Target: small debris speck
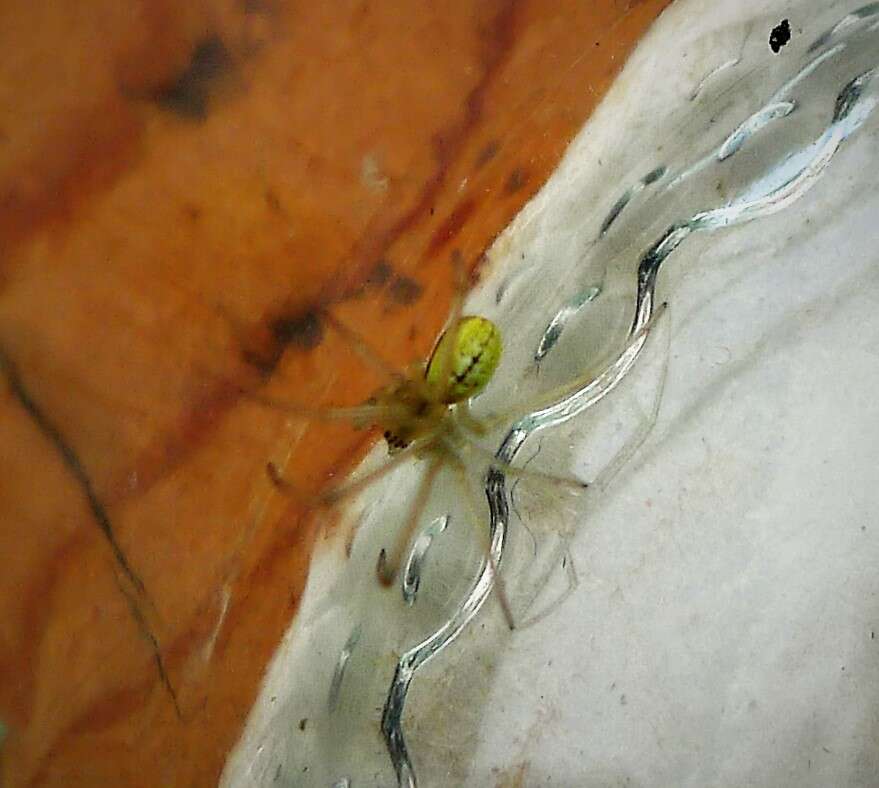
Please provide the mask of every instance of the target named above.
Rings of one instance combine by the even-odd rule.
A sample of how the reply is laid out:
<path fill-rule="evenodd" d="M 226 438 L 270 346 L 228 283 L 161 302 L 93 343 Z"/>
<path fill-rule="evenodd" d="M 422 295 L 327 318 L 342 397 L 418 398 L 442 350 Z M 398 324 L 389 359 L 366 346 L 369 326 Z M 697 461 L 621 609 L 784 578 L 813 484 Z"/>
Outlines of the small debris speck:
<path fill-rule="evenodd" d="M 769 39 L 769 45 L 774 54 L 778 54 L 782 47 L 786 45 L 790 40 L 791 36 L 791 31 L 790 24 L 788 19 L 784 19 L 771 31 Z"/>

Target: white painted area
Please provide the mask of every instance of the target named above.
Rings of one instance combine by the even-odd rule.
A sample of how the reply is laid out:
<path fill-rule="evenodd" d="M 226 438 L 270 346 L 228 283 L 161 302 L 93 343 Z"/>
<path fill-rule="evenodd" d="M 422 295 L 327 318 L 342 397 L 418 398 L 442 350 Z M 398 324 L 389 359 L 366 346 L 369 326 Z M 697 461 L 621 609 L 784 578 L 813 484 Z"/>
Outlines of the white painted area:
<path fill-rule="evenodd" d="M 879 786 L 879 382 L 879 119 L 874 112 L 833 157 L 825 173 L 795 203 L 743 226 L 691 236 L 668 259 L 660 272 L 658 294 L 669 301 L 671 337 L 667 382 L 658 422 L 632 461 L 583 515 L 571 548 L 580 582 L 571 597 L 538 624 L 507 636 L 492 604 L 459 641 L 416 675 L 403 726 L 420 785 L 630 786 Z M 713 208 L 740 195 L 775 162 L 813 143 L 843 78 L 829 72 L 813 102 L 791 89 L 799 107 L 743 146 L 720 169 L 708 155 L 797 71 L 763 57 L 771 26 L 789 16 L 795 39 L 778 57 L 803 57 L 804 44 L 859 3 L 685 0 L 663 14 L 549 183 L 498 241 L 490 256 L 493 272 L 467 308 L 491 316 L 511 338 L 498 384 L 485 394 L 485 409 L 567 378 L 583 363 L 584 345 L 618 344 L 631 310 L 637 256 L 690 208 Z M 351 562 L 339 567 L 337 544 L 320 557 L 299 616 L 275 658 L 242 740 L 227 765 L 223 785 L 326 785 L 350 777 L 352 788 L 394 783 L 378 722 L 397 654 L 426 636 L 466 589 L 466 572 L 447 555 L 468 542 L 454 520 L 431 548 L 432 595 L 424 609 L 388 605 L 368 581 L 383 531 L 399 512 L 389 487 L 365 495 L 367 515 Z M 606 213 L 623 190 L 663 162 L 695 173 L 692 192 L 665 201 L 640 192 L 619 218 L 632 228 L 593 244 Z M 596 283 L 605 291 L 571 322 L 536 378 L 531 357 L 552 314 Z M 581 470 L 598 450 L 599 427 L 587 420 L 546 441 L 546 456 L 565 445 Z M 363 625 L 338 703 L 328 712 L 327 695 L 339 653 L 354 628 Z M 455 490 L 450 487 L 434 508 L 454 510 Z M 609 411 L 602 424 L 626 424 L 623 408 Z"/>
<path fill-rule="evenodd" d="M 660 421 L 632 465 L 617 478 L 606 505 L 574 542 L 572 550 L 581 582 L 571 599 L 538 626 L 514 635 L 486 707 L 482 742 L 471 785 L 488 784 L 489 767 L 528 763 L 526 785 L 706 785 L 813 786 L 879 784 L 879 518 L 875 515 L 879 498 L 879 195 L 864 193 L 828 226 L 790 243 L 787 234 L 817 224 L 828 195 L 819 192 L 795 225 L 779 217 L 768 240 L 741 265 L 729 266 L 732 240 L 706 252 L 675 295 L 673 351 Z M 857 168 L 861 152 L 853 151 L 848 165 Z"/>

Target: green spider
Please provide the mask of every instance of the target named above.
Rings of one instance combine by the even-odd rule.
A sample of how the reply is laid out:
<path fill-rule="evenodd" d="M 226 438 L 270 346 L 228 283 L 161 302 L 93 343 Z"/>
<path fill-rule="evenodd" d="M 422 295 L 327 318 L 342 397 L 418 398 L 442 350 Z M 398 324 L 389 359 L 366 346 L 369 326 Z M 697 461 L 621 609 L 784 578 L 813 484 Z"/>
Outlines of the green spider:
<path fill-rule="evenodd" d="M 381 550 L 377 560 L 377 576 L 382 585 L 391 586 L 397 577 L 439 472 L 449 466 L 462 483 L 471 520 L 483 535 L 487 556 L 489 545 L 488 529 L 479 526 L 477 497 L 467 473 L 464 457 L 472 452 L 514 475 L 525 475 L 583 490 L 587 482 L 506 466 L 475 441 L 512 416 L 500 413 L 487 419 L 472 415 L 469 404 L 490 384 L 502 357 L 502 334 L 493 322 L 482 316 L 463 315 L 464 279 L 461 264 L 456 264 L 457 286 L 446 329 L 441 333 L 428 360 L 410 365 L 404 372 L 397 371 L 353 331 L 327 311 L 323 316 L 351 345 L 363 361 L 391 380 L 360 406 L 309 410 L 275 400 L 259 398 L 262 403 L 308 418 L 350 421 L 359 428 L 380 428 L 388 447 L 389 460 L 377 469 L 353 480 L 332 487 L 314 498 L 304 494 L 270 462 L 267 469 L 274 485 L 315 506 L 332 505 L 366 487 L 410 459 L 425 461 L 425 472 L 414 495 L 404 527 L 400 528 L 390 547 Z M 533 408 L 533 404 L 516 409 L 520 415 Z"/>

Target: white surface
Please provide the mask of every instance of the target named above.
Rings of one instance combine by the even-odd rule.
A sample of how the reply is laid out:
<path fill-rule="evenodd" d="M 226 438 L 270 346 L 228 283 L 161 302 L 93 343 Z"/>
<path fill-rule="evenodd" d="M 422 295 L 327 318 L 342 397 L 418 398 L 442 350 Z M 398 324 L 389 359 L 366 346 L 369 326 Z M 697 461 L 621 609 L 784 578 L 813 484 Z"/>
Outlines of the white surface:
<path fill-rule="evenodd" d="M 581 581 L 572 598 L 536 627 L 515 634 L 486 705 L 480 763 L 473 775 L 486 775 L 490 765 L 528 763 L 526 785 L 879 785 L 879 652 L 877 598 L 879 587 L 879 467 L 876 450 L 879 443 L 879 252 L 877 195 L 863 195 L 829 227 L 788 243 L 797 226 L 779 216 L 772 234 L 740 264 L 732 266 L 725 243 L 706 254 L 675 295 L 675 328 L 668 381 L 659 423 L 632 465 L 617 478 L 606 504 L 572 546 Z M 799 218 L 799 228 L 828 206 L 820 186 Z M 848 165 L 856 168 L 860 157 L 853 151 Z"/>
<path fill-rule="evenodd" d="M 467 784 L 491 785 L 504 774 L 527 785 L 596 786 L 870 786 L 879 785 L 879 523 L 875 514 L 879 501 L 879 193 L 876 187 L 877 135 L 876 123 L 837 155 L 825 179 L 791 208 L 737 231 L 716 234 L 685 259 L 669 258 L 665 267 L 680 271 L 669 297 L 674 330 L 668 380 L 659 423 L 572 547 L 581 585 L 562 607 L 534 628 L 514 634 L 485 705 L 481 745 Z M 724 39 L 722 14 L 748 14 L 738 5 L 701 2 L 676 4 L 635 58 L 592 126 L 598 139 L 630 105 L 683 94 L 690 85 L 654 85 L 652 96 L 643 94 L 645 72 L 670 73 L 656 61 L 690 62 L 689 79 L 727 58 L 721 47 L 714 54 L 706 43 Z"/>

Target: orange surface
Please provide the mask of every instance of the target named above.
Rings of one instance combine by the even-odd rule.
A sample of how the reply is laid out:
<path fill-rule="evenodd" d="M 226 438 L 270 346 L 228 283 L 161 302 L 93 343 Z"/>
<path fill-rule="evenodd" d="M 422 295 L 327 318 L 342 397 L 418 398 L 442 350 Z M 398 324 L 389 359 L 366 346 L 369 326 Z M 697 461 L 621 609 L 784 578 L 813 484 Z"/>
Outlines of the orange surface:
<path fill-rule="evenodd" d="M 322 325 L 316 309 L 329 307 L 397 364 L 426 354 L 446 312 L 454 252 L 475 269 L 484 250 L 541 184 L 614 77 L 634 43 L 668 0 L 567 2 L 476 0 L 448 3 L 286 2 L 282 0 L 94 0 L 88 4 L 11 0 L 0 6 L 0 371 L 0 552 L 0 717 L 8 730 L 0 761 L 3 785 L 130 786 L 213 785 L 248 713 L 267 661 L 297 610 L 316 530 L 298 505 L 273 491 L 264 469 L 269 460 L 312 490 L 351 466 L 372 437 L 343 426 L 296 423 L 241 396 L 250 389 L 310 404 L 359 402 L 378 384 L 339 336 Z"/>

